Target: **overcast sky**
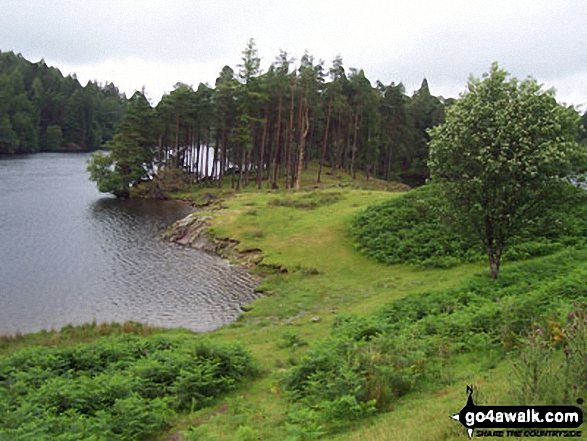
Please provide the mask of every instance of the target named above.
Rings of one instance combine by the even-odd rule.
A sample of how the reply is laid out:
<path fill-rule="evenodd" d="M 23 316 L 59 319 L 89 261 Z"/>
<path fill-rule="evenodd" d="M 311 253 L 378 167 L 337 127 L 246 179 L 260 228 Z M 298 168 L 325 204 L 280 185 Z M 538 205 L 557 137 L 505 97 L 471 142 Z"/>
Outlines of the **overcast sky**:
<path fill-rule="evenodd" d="M 378 79 L 384 83 L 403 82 L 410 95 L 427 77 L 432 94 L 455 98 L 464 91 L 470 73 L 479 78 L 494 61 L 518 78 L 534 77 L 547 88 L 555 87 L 559 101 L 587 108 L 587 0 L 407 0 L 403 1 L 353 0 L 215 0 L 2 0 L 0 4 L 0 50 L 11 50 L 34 62 L 42 59 L 59 68 L 63 74 L 76 73 L 83 86 L 89 80 L 114 83 L 129 96 L 144 86 L 153 105 L 179 81 L 195 86 L 202 81 L 212 85 L 224 65 L 236 68 L 248 39 L 254 38 L 262 61 L 261 66 L 265 71 L 282 49 L 298 60 L 306 50 L 317 60 L 325 60 L 327 69 L 337 54 L 342 56 L 345 68 L 362 68 L 373 85 Z"/>

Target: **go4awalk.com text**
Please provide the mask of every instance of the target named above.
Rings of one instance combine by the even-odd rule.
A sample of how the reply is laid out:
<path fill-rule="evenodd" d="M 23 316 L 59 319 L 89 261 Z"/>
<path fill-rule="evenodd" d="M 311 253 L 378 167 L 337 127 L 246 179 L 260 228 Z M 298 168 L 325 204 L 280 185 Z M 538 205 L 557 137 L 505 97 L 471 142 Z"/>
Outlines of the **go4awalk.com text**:
<path fill-rule="evenodd" d="M 459 413 L 450 417 L 459 422 L 465 427 L 469 439 L 476 437 L 523 437 L 534 438 L 543 437 L 566 438 L 582 438 L 582 433 L 580 429 L 583 422 L 583 410 L 577 406 L 564 405 L 556 406 L 552 405 L 526 406 L 479 406 L 474 403 L 472 395 L 474 390 L 471 386 L 467 386 L 468 399 L 466 404 Z M 582 400 L 578 400 L 578 404 L 582 404 Z"/>

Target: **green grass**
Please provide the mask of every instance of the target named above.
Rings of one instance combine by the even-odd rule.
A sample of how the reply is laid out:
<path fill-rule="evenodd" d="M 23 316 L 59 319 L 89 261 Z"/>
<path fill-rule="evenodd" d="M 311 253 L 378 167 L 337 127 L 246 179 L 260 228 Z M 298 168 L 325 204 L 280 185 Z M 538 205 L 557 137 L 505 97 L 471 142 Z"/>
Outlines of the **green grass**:
<path fill-rule="evenodd" d="M 238 247 L 241 251 L 258 248 L 264 252 L 263 266 L 286 268 L 289 273 L 269 276 L 259 287 L 266 295 L 252 304 L 253 308 L 235 323 L 212 333 L 210 338 L 225 341 L 236 338 L 243 341 L 269 373 L 264 379 L 252 385 L 242 396 L 262 416 L 253 425 L 263 439 L 282 439 L 284 427 L 284 415 L 288 407 L 278 380 L 281 372 L 301 357 L 306 348 L 292 349 L 280 347 L 285 333 L 295 333 L 299 339 L 312 343 L 328 335 L 334 318 L 341 314 L 367 314 L 394 300 L 430 289 L 439 289 L 459 284 L 472 273 L 484 270 L 484 266 L 475 264 L 459 266 L 448 270 L 435 269 L 424 272 L 408 265 L 384 265 L 358 252 L 347 230 L 351 220 L 362 209 L 372 204 L 398 197 L 400 193 L 339 187 L 322 189 L 310 189 L 286 194 L 271 191 L 242 193 L 225 202 L 226 209 L 214 213 L 212 232 L 216 237 L 229 237 L 241 241 Z M 230 417 L 222 413 L 212 417 L 200 431 L 210 433 L 210 439 L 234 439 L 235 427 L 229 428 Z M 304 203 L 321 199 L 329 202 L 304 208 Z M 288 203 L 276 205 L 275 199 L 287 199 Z"/>
<path fill-rule="evenodd" d="M 465 385 L 474 383 L 486 404 L 511 404 L 512 374 L 511 361 L 489 352 L 457 353 L 445 364 L 442 376 L 425 382 L 390 402 L 388 411 L 363 419 L 334 424 L 313 421 L 308 409 L 298 408 L 288 395 L 282 379 L 288 372 L 304 363 L 304 357 L 332 335 L 332 324 L 341 316 L 376 317 L 385 306 L 402 299 L 426 298 L 424 293 L 459 292 L 476 279 L 484 279 L 488 273 L 484 262 L 462 264 L 446 269 L 431 268 L 427 269 L 405 264 L 386 265 L 360 252 L 349 231 L 353 218 L 369 206 L 401 198 L 403 193 L 386 191 L 389 185 L 376 181 L 353 181 L 345 175 L 327 176 L 320 188 L 315 188 L 315 170 L 303 176 L 301 191 L 291 191 L 247 188 L 239 193 L 232 191 L 228 179 L 223 189 L 203 188 L 176 194 L 177 198 L 199 201 L 207 191 L 227 199 L 204 214 L 212 215 L 211 233 L 219 238 L 231 238 L 239 241 L 237 249 L 241 251 L 260 249 L 263 253 L 262 264 L 255 270 L 266 275 L 258 289 L 265 293 L 236 322 L 203 336 L 192 336 L 213 343 L 235 343 L 244 345 L 258 363 L 262 374 L 212 406 L 179 415 L 168 433 L 153 436 L 153 440 L 230 440 L 261 439 L 266 440 L 311 439 L 311 433 L 301 434 L 300 428 L 305 421 L 307 432 L 326 432 L 320 439 L 349 440 L 461 440 L 465 438 L 464 428 L 447 417 L 463 408 L 465 401 Z M 70 345 L 77 339 L 92 340 L 92 331 L 86 336 L 62 337 L 60 333 L 37 334 L 0 342 L 0 353 L 8 353 L 30 345 Z M 505 262 L 502 268 L 503 281 L 510 275 L 519 279 L 514 265 Z M 542 267 L 538 258 L 536 272 Z M 155 334 L 169 331 L 149 330 Z M 583 271 L 577 262 L 578 273 Z"/>
<path fill-rule="evenodd" d="M 401 197 L 401 193 L 344 188 L 311 189 L 287 194 L 267 191 L 238 194 L 226 203 L 227 209 L 213 214 L 214 218 L 212 231 L 218 237 L 231 237 L 240 241 L 239 250 L 260 249 L 264 252 L 263 264 L 287 269 L 289 273 L 270 276 L 260 286 L 267 296 L 253 303 L 253 308 L 236 323 L 212 333 L 211 337 L 220 341 L 240 338 L 267 369 L 268 376 L 247 390 L 242 396 L 255 410 L 256 419 L 249 423 L 261 439 L 283 439 L 289 405 L 280 386 L 281 372 L 300 363 L 304 353 L 329 334 L 333 320 L 340 314 L 367 315 L 395 300 L 428 292 L 463 286 L 473 277 L 485 277 L 487 273 L 485 262 L 464 264 L 447 269 L 423 269 L 408 265 L 384 265 L 360 253 L 349 233 L 349 226 L 356 215 L 366 207 Z M 475 383 L 495 404 L 507 404 L 512 383 L 504 380 L 512 373 L 507 361 L 479 362 L 476 356 L 467 356 L 463 365 L 450 367 L 454 375 L 438 385 L 431 384 L 402 397 L 392 406 L 392 411 L 350 424 L 339 434 L 328 435 L 323 439 L 463 439 L 462 427 L 446 418 L 451 413 L 460 410 L 464 403 L 464 384 Z M 217 414 L 197 432 L 211 434 L 211 439 L 239 439 L 227 432 L 235 433 L 237 426 L 230 426 L 228 416 Z M 286 333 L 310 343 L 310 348 L 304 346 L 293 350 L 279 347 Z M 319 190 L 327 198 L 330 192 L 337 201 L 325 204 L 312 204 Z M 504 263 L 503 274 L 506 278 L 511 265 Z M 420 411 L 424 407 L 427 420 L 422 423 Z M 274 203 L 274 199 L 283 199 L 286 203 Z"/>

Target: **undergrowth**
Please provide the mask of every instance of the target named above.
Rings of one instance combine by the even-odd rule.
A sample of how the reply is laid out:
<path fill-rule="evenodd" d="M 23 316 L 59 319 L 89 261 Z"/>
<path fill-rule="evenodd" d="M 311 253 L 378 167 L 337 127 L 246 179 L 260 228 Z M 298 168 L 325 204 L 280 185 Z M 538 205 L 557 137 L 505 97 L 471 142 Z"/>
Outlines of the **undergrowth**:
<path fill-rule="evenodd" d="M 192 338 L 157 336 L 141 338 L 133 334 L 99 339 L 92 344 L 82 344 L 72 347 L 30 347 L 0 358 L 0 439 L 21 440 L 93 440 L 98 439 L 121 440 L 140 440 L 166 428 L 179 412 L 192 411 L 210 405 L 218 395 L 234 389 L 246 378 L 254 376 L 256 372 L 249 354 L 241 347 L 233 345 L 212 345 Z"/>
<path fill-rule="evenodd" d="M 269 200 L 267 205 L 274 206 L 279 206 L 302 209 L 314 209 L 321 206 L 333 204 L 339 201 L 342 197 L 341 192 L 327 191 L 311 191 L 309 192 L 303 192 L 298 194 L 293 197 L 289 195 Z"/>
<path fill-rule="evenodd" d="M 380 410 L 385 410 L 400 397 L 427 384 L 442 384 L 447 381 L 444 371 L 458 355 L 478 353 L 492 354 L 490 365 L 494 365 L 507 354 L 526 353 L 530 335 L 535 329 L 548 326 L 552 329 L 564 327 L 570 313 L 586 303 L 587 283 L 587 268 L 583 263 L 587 257 L 587 250 L 571 249 L 556 255 L 511 266 L 496 282 L 479 273 L 460 287 L 429 292 L 400 299 L 372 314 L 364 316 L 342 316 L 335 319 L 329 336 L 311 347 L 307 354 L 283 375 L 282 384 L 292 405 L 292 412 L 299 412 L 300 405 L 317 421 L 327 425 L 330 431 L 336 431 L 338 427 L 347 427 L 349 421 L 360 419 Z M 580 379 L 565 385 L 557 384 L 558 397 L 575 397 L 587 392 L 587 379 L 582 368 Z M 585 322 L 575 323 L 567 329 L 577 329 L 584 334 L 568 334 L 567 341 L 575 347 L 575 364 L 583 355 L 578 347 L 584 335 Z"/>
<path fill-rule="evenodd" d="M 452 230 L 443 219 L 443 202 L 437 189 L 432 185 L 427 185 L 411 191 L 400 197 L 369 207 L 356 216 L 351 227 L 351 231 L 361 250 L 371 257 L 388 264 L 405 263 L 415 264 L 425 267 L 448 267 L 465 262 L 480 262 L 486 259 L 484 249 L 479 239 L 465 236 L 461 232 Z M 556 203 L 539 218 L 530 220 L 506 245 L 503 261 L 512 261 L 548 255 L 561 250 L 565 247 L 587 243 L 587 191 L 569 185 L 564 187 Z"/>

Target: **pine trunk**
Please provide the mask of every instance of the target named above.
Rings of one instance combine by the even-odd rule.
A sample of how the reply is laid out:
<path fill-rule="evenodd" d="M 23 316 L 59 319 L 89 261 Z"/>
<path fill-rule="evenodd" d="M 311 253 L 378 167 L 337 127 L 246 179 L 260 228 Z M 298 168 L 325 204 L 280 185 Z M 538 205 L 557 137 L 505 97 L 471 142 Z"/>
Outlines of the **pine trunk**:
<path fill-rule="evenodd" d="M 322 154 L 321 156 L 317 180 L 317 184 L 321 182 L 321 175 L 323 166 L 325 159 L 327 147 L 329 128 L 331 115 L 332 103 L 332 95 L 329 100 L 329 104 L 328 107 L 326 124 L 324 137 L 323 142 Z"/>
<path fill-rule="evenodd" d="M 278 189 L 277 182 L 278 170 L 277 170 L 280 152 L 280 148 L 281 142 L 280 138 L 281 136 L 281 130 L 282 108 L 282 92 L 280 91 L 279 99 L 278 104 L 278 116 L 276 136 L 276 149 L 273 160 L 273 170 L 274 168 L 273 176 L 272 189 Z"/>
<path fill-rule="evenodd" d="M 300 188 L 300 182 L 303 162 L 305 142 L 306 138 L 309 128 L 309 124 L 308 109 L 306 108 L 304 115 L 302 126 L 302 130 L 299 149 L 299 155 L 298 159 L 296 179 L 295 184 L 295 188 L 298 189 Z"/>
<path fill-rule="evenodd" d="M 285 181 L 286 189 L 290 188 L 289 187 L 289 170 L 291 162 L 292 150 L 293 127 L 294 121 L 295 99 L 296 82 L 295 80 L 291 87 L 291 97 L 290 112 L 289 131 L 287 140 L 285 164 Z"/>
<path fill-rule="evenodd" d="M 258 189 L 262 189 L 262 184 L 264 164 L 265 146 L 267 133 L 268 121 L 268 110 L 269 104 L 267 104 L 265 111 L 265 119 L 260 148 L 258 164 L 257 175 L 257 181 Z"/>

